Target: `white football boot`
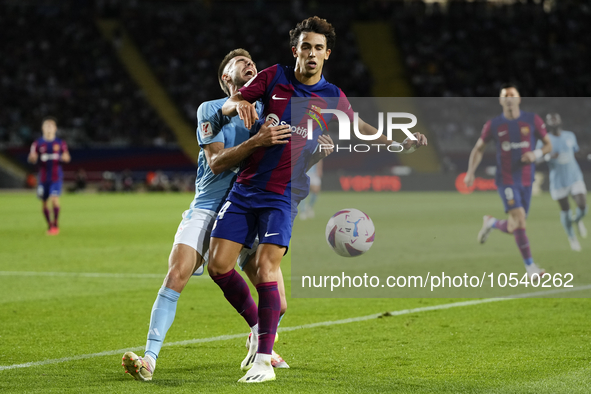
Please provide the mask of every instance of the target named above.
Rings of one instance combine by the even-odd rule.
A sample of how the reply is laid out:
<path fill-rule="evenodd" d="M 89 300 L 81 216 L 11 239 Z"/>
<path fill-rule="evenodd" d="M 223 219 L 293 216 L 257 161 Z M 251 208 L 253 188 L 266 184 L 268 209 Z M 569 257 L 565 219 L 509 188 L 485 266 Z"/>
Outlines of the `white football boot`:
<path fill-rule="evenodd" d="M 271 360 L 271 364 L 273 368 L 286 369 L 290 368 L 289 366 L 283 358 L 277 353 L 273 350 L 272 351 Z"/>
<path fill-rule="evenodd" d="M 483 224 L 481 230 L 479 231 L 477 239 L 479 243 L 484 244 L 493 228 L 496 219 L 493 217 L 489 215 L 485 215 L 483 218 Z"/>
<path fill-rule="evenodd" d="M 275 368 L 285 369 L 290 368 L 288 364 L 286 362 L 274 349 L 272 352 L 271 359 L 271 365 Z M 250 347 L 252 335 L 252 333 L 250 333 L 247 338 L 246 343 L 246 347 L 250 352 Z M 275 342 L 276 344 L 278 340 L 278 334 L 276 334 L 274 343 Z"/>
<path fill-rule="evenodd" d="M 587 238 L 588 234 L 587 230 L 582 220 L 579 220 L 577 223 L 577 228 L 579 232 L 579 234 L 583 239 Z"/>
<path fill-rule="evenodd" d="M 153 376 L 154 366 L 145 358 L 138 356 L 132 352 L 126 352 L 122 358 L 122 365 L 127 373 L 132 376 L 135 380 L 146 381 L 151 381 Z"/>
<path fill-rule="evenodd" d="M 258 347 L 258 340 L 251 340 L 252 334 L 250 332 L 246 341 L 246 346 L 248 350 L 248 354 L 241 364 L 241 371 L 247 371 L 251 369 L 253 365 Z"/>
<path fill-rule="evenodd" d="M 252 364 L 252 367 L 248 371 L 238 382 L 245 383 L 261 383 L 267 381 L 271 381 L 276 379 L 275 373 L 270 361 L 265 361 L 258 359 Z"/>
<path fill-rule="evenodd" d="M 572 237 L 567 238 L 569 239 L 570 246 L 573 251 L 581 252 L 582 248 L 576 236 L 575 235 L 571 238 Z"/>
<path fill-rule="evenodd" d="M 532 283 L 537 282 L 546 274 L 546 271 L 542 268 L 538 267 L 534 262 L 530 266 L 526 266 L 526 271 Z"/>

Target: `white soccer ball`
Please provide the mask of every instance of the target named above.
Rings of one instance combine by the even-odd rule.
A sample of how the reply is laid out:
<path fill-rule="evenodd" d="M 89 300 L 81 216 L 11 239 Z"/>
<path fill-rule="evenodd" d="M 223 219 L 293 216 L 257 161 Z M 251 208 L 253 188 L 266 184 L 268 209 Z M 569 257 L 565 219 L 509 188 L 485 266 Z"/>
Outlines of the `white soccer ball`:
<path fill-rule="evenodd" d="M 346 257 L 353 257 L 358 256 L 368 251 L 371 247 L 374 241 L 375 233 L 375 227 L 370 217 L 362 211 L 355 209 L 343 209 L 334 214 L 328 222 L 325 233 L 327 242 L 329 245 L 338 255 Z"/>

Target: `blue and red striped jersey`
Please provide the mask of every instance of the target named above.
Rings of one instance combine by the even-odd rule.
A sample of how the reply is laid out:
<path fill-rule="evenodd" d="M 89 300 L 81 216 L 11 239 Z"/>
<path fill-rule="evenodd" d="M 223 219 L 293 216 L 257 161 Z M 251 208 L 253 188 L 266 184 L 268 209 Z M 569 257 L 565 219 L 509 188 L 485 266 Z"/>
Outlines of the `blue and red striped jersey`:
<path fill-rule="evenodd" d="M 537 114 L 528 112 L 521 111 L 519 118 L 513 120 L 509 120 L 502 114 L 490 120 L 484 125 L 481 136 L 484 142 L 488 142 L 492 140 L 496 141 L 496 157 L 497 161 L 496 182 L 497 185 L 520 185 L 528 187 L 532 185 L 534 179 L 535 165 L 522 163 L 521 158 L 524 153 L 534 150 L 538 139 L 543 139 L 547 133 L 545 125 L 543 121 Z"/>
<path fill-rule="evenodd" d="M 66 142 L 58 138 L 51 141 L 47 141 L 41 137 L 34 141 L 31 147 L 31 152 L 35 152 L 38 154 L 39 172 L 39 183 L 57 182 L 63 179 L 63 172 L 60 163 L 60 159 L 63 153 L 68 151 Z"/>
<path fill-rule="evenodd" d="M 236 182 L 291 197 L 291 188 L 307 193 L 309 188 L 309 179 L 306 174 L 308 162 L 317 146 L 318 137 L 323 131 L 334 115 L 324 117 L 323 122 L 315 121 L 313 140 L 307 139 L 308 120 L 321 118 L 320 109 L 337 109 L 346 113 L 353 122 L 353 111 L 345 94 L 336 86 L 326 81 L 322 75 L 320 82 L 313 85 L 305 85 L 296 79 L 293 66 L 274 65 L 262 71 L 240 90 L 244 99 L 252 103 L 262 98 L 264 106 L 264 117 L 259 120 L 259 124 L 272 119 L 272 125 L 287 124 L 291 125 L 292 135 L 288 144 L 259 148 L 244 162 Z"/>

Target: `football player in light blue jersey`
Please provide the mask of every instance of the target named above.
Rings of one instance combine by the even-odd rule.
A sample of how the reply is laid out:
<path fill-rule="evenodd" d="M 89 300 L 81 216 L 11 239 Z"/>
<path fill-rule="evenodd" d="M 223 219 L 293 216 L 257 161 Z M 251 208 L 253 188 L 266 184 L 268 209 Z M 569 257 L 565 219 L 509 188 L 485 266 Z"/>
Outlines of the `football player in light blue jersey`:
<path fill-rule="evenodd" d="M 561 213 L 561 222 L 567 233 L 571 249 L 575 251 L 581 251 L 581 246 L 573 230 L 575 224 L 582 238 L 587 238 L 587 230 L 582 221 L 587 212 L 586 197 L 587 190 L 581 170 L 576 160 L 575 155 L 579 148 L 575 134 L 570 131 L 562 130 L 562 124 L 560 115 L 556 113 L 550 113 L 545 117 L 553 150 L 546 156 L 550 170 L 550 191 L 552 199 L 559 202 Z M 576 213 L 571 214 L 568 197 L 570 194 L 577 205 Z"/>
<path fill-rule="evenodd" d="M 260 147 L 287 143 L 286 139 L 292 135 L 288 125 L 270 127 L 270 121 L 264 124 L 251 133 L 239 118 L 230 118 L 222 115 L 221 108 L 227 98 L 202 103 L 197 112 L 198 123 L 197 136 L 201 150 L 199 154 L 195 198 L 189 209 L 184 212 L 175 237 L 168 264 L 168 272 L 160 289 L 152 309 L 150 324 L 144 358 L 132 352 L 126 352 L 123 357 L 124 370 L 137 380 L 146 381 L 151 380 L 159 353 L 167 332 L 175 317 L 177 302 L 181 292 L 193 274 L 202 274 L 204 264 L 208 262 L 210 234 L 218 211 L 235 179 L 240 162 Z M 234 93 L 257 74 L 257 69 L 248 52 L 243 49 L 236 49 L 226 55 L 219 67 L 218 78 L 220 85 L 228 97 Z M 250 258 L 254 251 L 245 250 L 240 259 L 242 266 Z M 248 275 L 254 277 L 256 267 L 251 263 L 244 268 Z M 263 110 L 259 104 L 256 110 Z"/>

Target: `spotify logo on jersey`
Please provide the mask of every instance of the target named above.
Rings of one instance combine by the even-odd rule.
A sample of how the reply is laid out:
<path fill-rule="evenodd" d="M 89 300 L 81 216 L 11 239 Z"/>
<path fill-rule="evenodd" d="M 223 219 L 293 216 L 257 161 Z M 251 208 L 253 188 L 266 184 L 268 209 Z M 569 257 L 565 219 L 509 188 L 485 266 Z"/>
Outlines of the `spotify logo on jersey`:
<path fill-rule="evenodd" d="M 268 115 L 267 116 L 265 120 L 266 120 L 266 122 L 270 121 L 273 122 L 269 125 L 271 126 L 275 126 L 279 125 L 279 120 L 278 116 L 272 113 Z"/>

